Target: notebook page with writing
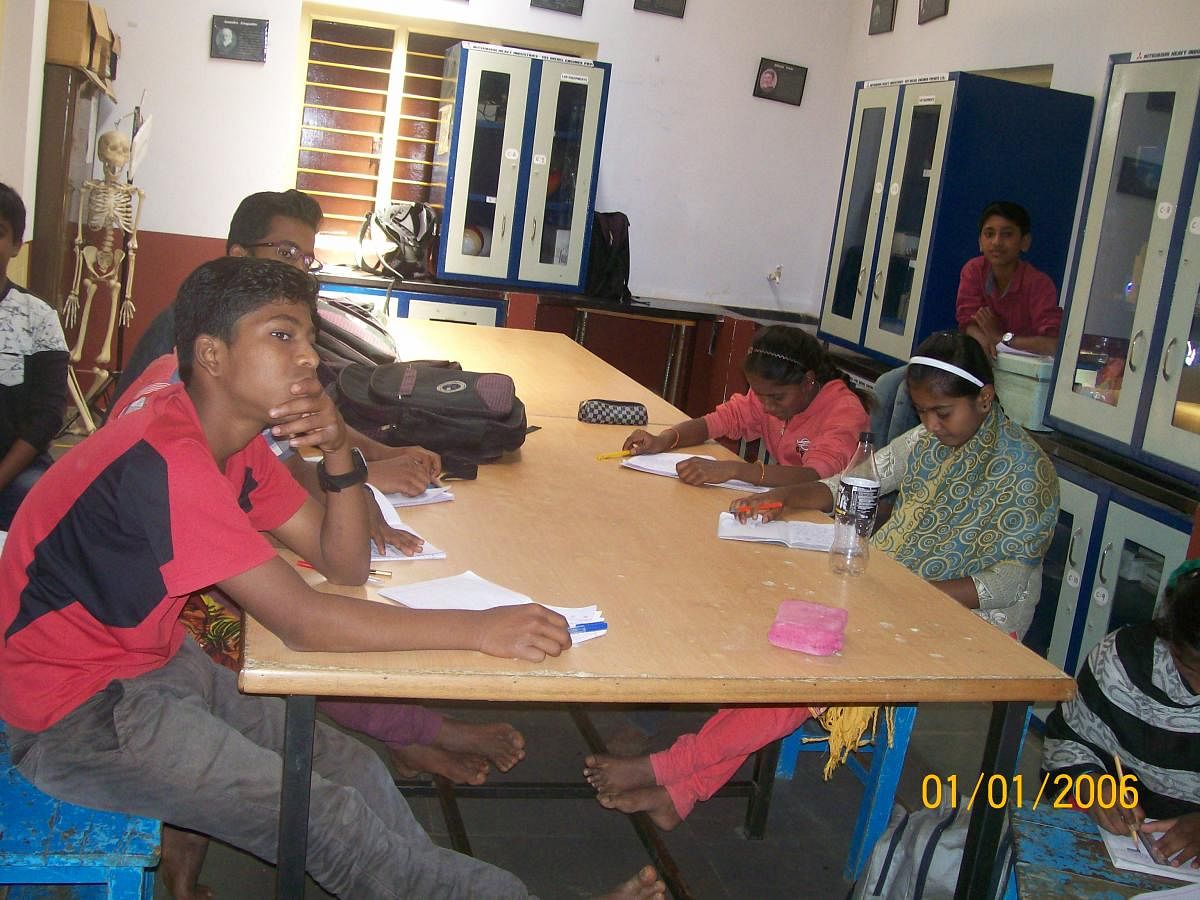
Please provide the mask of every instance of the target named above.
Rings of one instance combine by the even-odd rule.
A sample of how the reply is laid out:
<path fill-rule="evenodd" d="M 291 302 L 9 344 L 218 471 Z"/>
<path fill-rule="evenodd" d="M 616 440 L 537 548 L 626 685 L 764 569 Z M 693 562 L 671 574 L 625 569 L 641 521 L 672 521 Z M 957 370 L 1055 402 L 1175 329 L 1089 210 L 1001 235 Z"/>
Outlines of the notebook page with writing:
<path fill-rule="evenodd" d="M 620 465 L 638 471 L 675 478 L 679 478 L 675 467 L 684 459 L 695 458 L 713 461 L 714 457 L 702 454 L 680 453 L 659 453 L 633 456 L 622 460 Z M 771 488 L 752 484 L 743 480 L 732 479 L 724 482 L 705 486 L 725 488 L 752 493 L 763 493 Z"/>
<path fill-rule="evenodd" d="M 718 520 L 718 537 L 723 539 L 775 543 L 798 549 L 828 551 L 833 541 L 834 525 L 802 521 L 782 521 L 762 522 L 753 517 L 743 524 L 732 513 L 722 512 Z"/>

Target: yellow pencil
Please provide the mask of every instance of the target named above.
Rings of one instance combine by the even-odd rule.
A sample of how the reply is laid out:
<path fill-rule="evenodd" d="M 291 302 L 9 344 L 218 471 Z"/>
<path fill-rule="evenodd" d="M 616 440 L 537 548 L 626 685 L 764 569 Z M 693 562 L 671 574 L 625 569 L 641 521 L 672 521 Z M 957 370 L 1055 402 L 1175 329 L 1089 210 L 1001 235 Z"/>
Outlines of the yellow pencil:
<path fill-rule="evenodd" d="M 597 460 L 604 460 L 625 458 L 634 455 L 634 451 L 630 450 L 618 451 L 598 454 L 596 457 Z"/>
<path fill-rule="evenodd" d="M 1119 756 L 1114 752 L 1113 757 L 1115 765 L 1117 777 L 1118 793 L 1121 787 L 1124 783 L 1124 774 L 1122 765 Z M 1134 842 L 1134 849 L 1138 850 L 1141 846 L 1138 833 L 1134 822 L 1129 822 L 1130 835 Z"/>

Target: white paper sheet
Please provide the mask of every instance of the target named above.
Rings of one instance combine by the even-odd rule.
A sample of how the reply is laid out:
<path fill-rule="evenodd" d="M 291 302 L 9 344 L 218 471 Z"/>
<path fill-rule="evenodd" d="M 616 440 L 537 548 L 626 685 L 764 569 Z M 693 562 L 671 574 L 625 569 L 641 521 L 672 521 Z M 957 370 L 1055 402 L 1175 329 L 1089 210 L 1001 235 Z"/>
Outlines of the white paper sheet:
<path fill-rule="evenodd" d="M 803 521 L 788 521 L 778 520 L 764 523 L 755 516 L 742 525 L 732 513 L 722 512 L 719 516 L 717 533 L 719 538 L 733 540 L 778 543 L 794 549 L 828 551 L 833 541 L 834 527 L 832 523 L 826 524 Z"/>
<path fill-rule="evenodd" d="M 466 571 L 460 575 L 380 589 L 378 595 L 413 609 L 440 610 L 467 610 L 480 611 L 500 606 L 517 605 L 534 602 L 530 597 L 486 580 L 471 571 Z M 579 607 L 561 607 L 544 604 L 550 609 L 563 615 L 570 627 L 604 622 L 603 612 L 595 605 Z M 606 630 L 571 634 L 574 644 L 602 636 Z"/>
<path fill-rule="evenodd" d="M 402 508 L 451 501 L 455 499 L 452 489 L 448 486 L 430 486 L 421 494 L 412 497 L 399 493 L 395 493 L 384 495 L 387 501 L 394 507 Z"/>
<path fill-rule="evenodd" d="M 676 465 L 684 459 L 695 458 L 710 460 L 715 458 L 707 455 L 687 453 L 660 453 L 639 455 L 626 458 L 621 461 L 622 466 L 647 473 L 677 478 Z M 721 483 L 707 486 L 724 488 L 753 493 L 766 492 L 770 487 L 755 485 L 735 478 Z"/>
<path fill-rule="evenodd" d="M 1178 867 L 1156 863 L 1139 840 L 1136 845 L 1131 835 L 1127 833 L 1117 835 L 1100 828 L 1100 834 L 1114 866 L 1119 869 L 1149 873 L 1176 880 L 1200 883 L 1200 870 L 1194 869 L 1188 864 Z"/>

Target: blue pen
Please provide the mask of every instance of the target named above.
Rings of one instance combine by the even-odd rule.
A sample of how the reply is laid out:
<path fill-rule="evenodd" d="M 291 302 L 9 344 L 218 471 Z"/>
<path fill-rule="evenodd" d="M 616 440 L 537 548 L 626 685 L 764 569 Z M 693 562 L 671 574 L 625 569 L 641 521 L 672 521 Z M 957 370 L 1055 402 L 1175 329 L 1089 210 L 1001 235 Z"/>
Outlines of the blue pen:
<path fill-rule="evenodd" d="M 570 626 L 568 630 L 570 635 L 606 631 L 609 623 L 602 621 L 591 622 Z"/>

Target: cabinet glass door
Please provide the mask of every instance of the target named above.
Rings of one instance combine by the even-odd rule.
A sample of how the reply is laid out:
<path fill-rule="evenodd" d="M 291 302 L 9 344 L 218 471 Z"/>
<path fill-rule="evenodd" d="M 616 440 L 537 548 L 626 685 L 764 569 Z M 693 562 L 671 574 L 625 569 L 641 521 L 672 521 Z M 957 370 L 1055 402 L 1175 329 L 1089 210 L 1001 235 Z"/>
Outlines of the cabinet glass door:
<path fill-rule="evenodd" d="M 508 275 L 516 197 L 531 59 L 522 56 L 470 50 L 461 74 L 463 80 L 461 118 L 456 130 L 457 151 L 449 180 L 450 206 L 446 213 L 442 239 L 445 244 L 445 270 L 460 274 L 502 278 Z"/>
<path fill-rule="evenodd" d="M 1189 535 L 1187 531 L 1174 528 L 1112 501 L 1109 505 L 1082 638 L 1074 659 L 1076 673 L 1089 652 L 1105 635 L 1122 626 L 1150 621 L 1158 610 L 1168 576 L 1185 558 Z"/>
<path fill-rule="evenodd" d="M 580 281 L 585 238 L 590 228 L 589 208 L 591 180 L 598 143 L 597 136 L 606 69 L 582 64 L 549 60 L 542 62 L 535 127 L 531 150 L 527 203 L 524 211 L 518 279 L 576 286 Z"/>
<path fill-rule="evenodd" d="M 1193 469 L 1200 469 L 1200 181 L 1193 193 L 1177 276 L 1172 290 L 1163 347 L 1156 369 L 1152 400 L 1143 446 L 1152 453 Z"/>
<path fill-rule="evenodd" d="M 866 346 L 902 362 L 911 354 L 922 290 L 934 209 L 937 199 L 955 85 L 954 81 L 905 85 L 899 114 L 900 120 L 895 156 L 891 168 L 888 203 L 880 241 L 879 261 L 873 276 Z"/>
<path fill-rule="evenodd" d="M 1115 65 L 1084 230 L 1052 410 L 1054 414 L 1127 444 L 1131 439 L 1143 384 L 1149 364 L 1148 349 L 1161 293 L 1164 268 L 1180 196 L 1182 173 L 1197 100 L 1200 60 L 1172 61 Z"/>
<path fill-rule="evenodd" d="M 888 161 L 897 101 L 901 87 L 893 86 L 863 88 L 858 94 L 843 183 L 821 321 L 821 330 L 856 344 L 861 340 L 868 285 L 874 263 L 881 215 L 884 203 Z"/>
<path fill-rule="evenodd" d="M 1070 481 L 1059 473 L 1060 511 L 1054 534 L 1043 564 L 1042 591 L 1038 612 L 1024 643 L 1064 670 L 1068 664 L 1068 650 L 1080 597 L 1084 565 L 1088 555 L 1098 500 L 1097 494 Z M 1048 635 L 1042 628 L 1048 624 Z M 1043 606 L 1050 611 L 1043 614 Z"/>

